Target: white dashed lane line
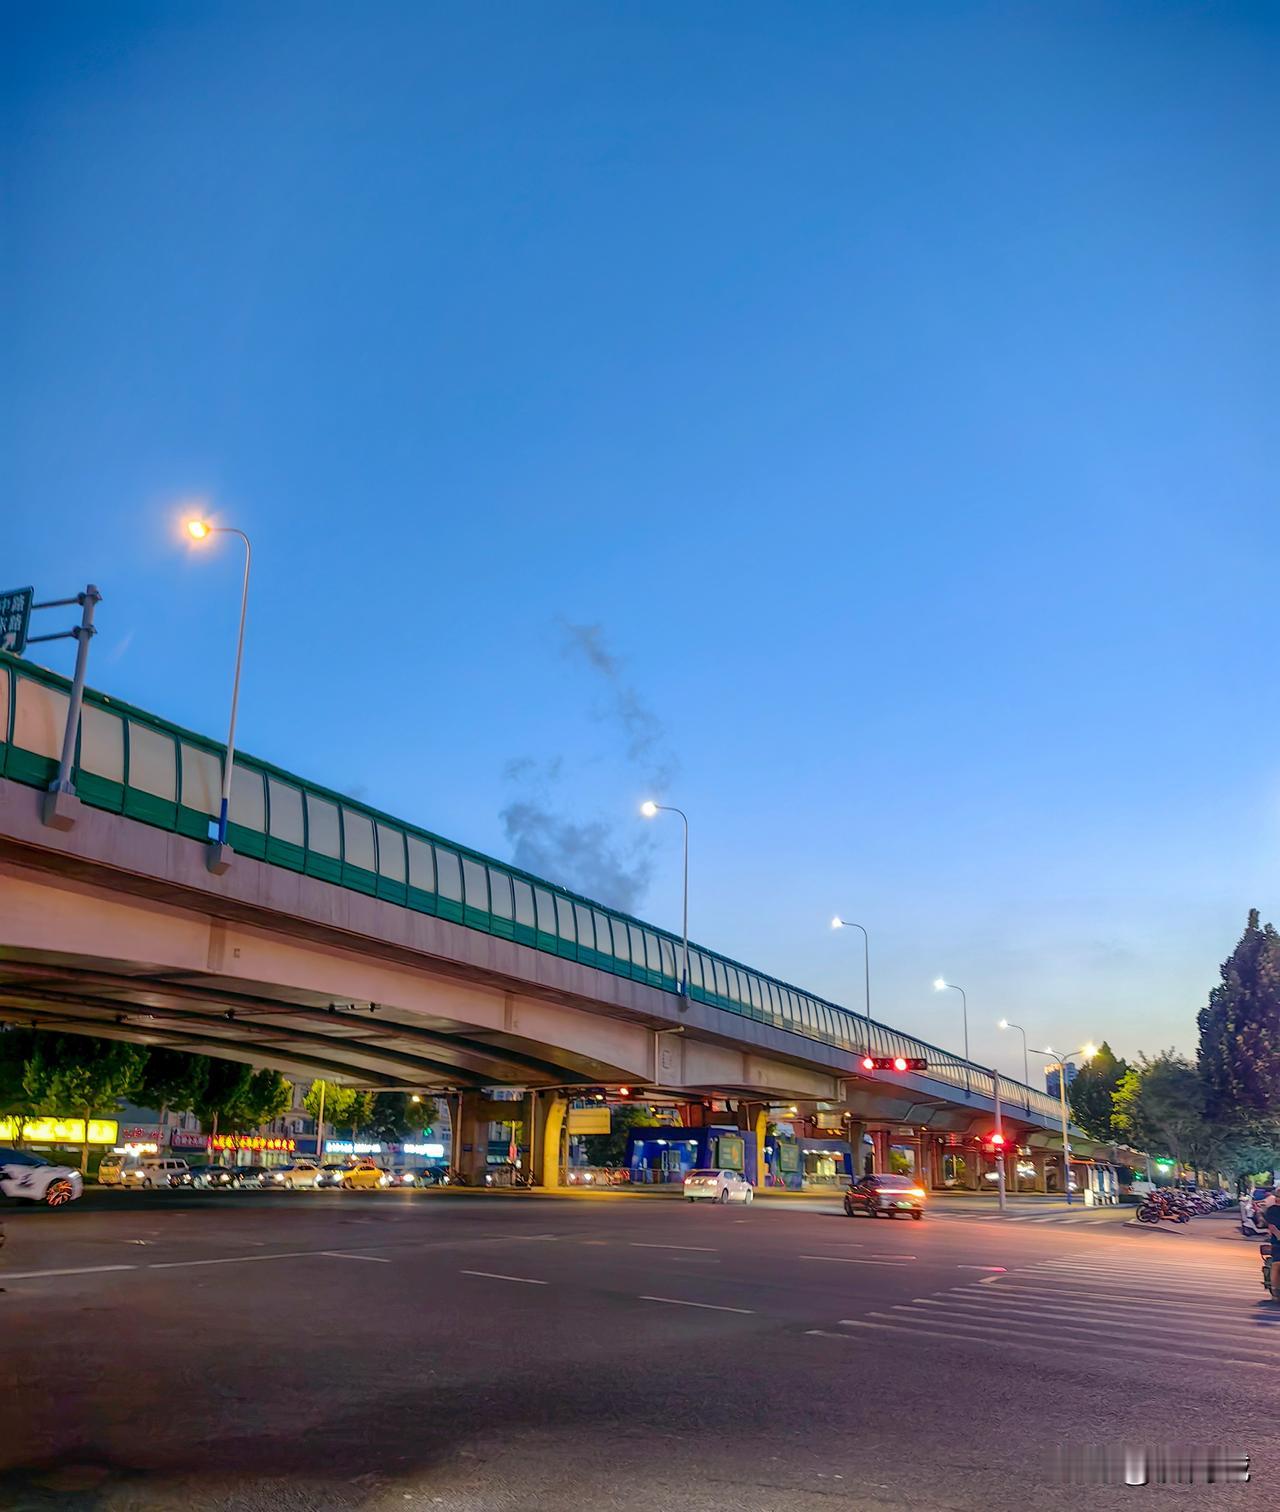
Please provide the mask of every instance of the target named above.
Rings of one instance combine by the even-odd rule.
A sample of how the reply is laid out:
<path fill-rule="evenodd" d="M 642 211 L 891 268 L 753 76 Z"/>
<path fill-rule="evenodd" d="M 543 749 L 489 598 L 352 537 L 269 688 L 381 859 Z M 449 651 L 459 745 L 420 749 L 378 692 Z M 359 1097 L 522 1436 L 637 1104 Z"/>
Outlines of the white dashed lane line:
<path fill-rule="evenodd" d="M 632 1241 L 629 1247 L 707 1253 L 718 1253 L 718 1250 L 714 1247 L 642 1242 Z"/>
<path fill-rule="evenodd" d="M 753 1310 L 728 1306 L 704 1303 L 682 1299 L 674 1299 L 656 1296 L 640 1295 L 639 1300 L 664 1304 L 745 1315 L 754 1315 Z"/>
<path fill-rule="evenodd" d="M 520 1277 L 496 1273 L 490 1273 L 471 1270 L 462 1270 L 460 1274 L 479 1278 L 492 1279 L 523 1284 L 529 1284 L 543 1286 L 549 1284 L 544 1280 Z"/>

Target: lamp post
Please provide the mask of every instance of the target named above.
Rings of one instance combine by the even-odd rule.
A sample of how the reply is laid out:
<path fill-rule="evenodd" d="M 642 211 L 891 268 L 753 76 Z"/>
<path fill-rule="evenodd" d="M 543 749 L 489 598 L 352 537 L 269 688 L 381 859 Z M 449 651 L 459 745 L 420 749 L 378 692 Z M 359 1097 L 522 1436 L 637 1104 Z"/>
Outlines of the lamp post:
<path fill-rule="evenodd" d="M 652 800 L 646 800 L 641 806 L 641 814 L 648 819 L 664 812 L 677 814 L 683 822 L 683 947 L 680 995 L 685 998 L 687 1003 L 689 980 L 688 886 L 689 827 L 687 815 L 677 807 L 659 804 Z"/>
<path fill-rule="evenodd" d="M 946 990 L 954 990 L 960 993 L 962 1000 L 963 1032 L 964 1042 L 965 1072 L 965 1088 L 967 1097 L 971 1090 L 971 1083 L 969 1059 L 969 1043 L 967 1021 L 967 997 L 963 988 L 940 977 L 933 982 L 935 991 Z"/>
<path fill-rule="evenodd" d="M 864 939 L 865 1018 L 867 1022 L 868 1043 L 866 1049 L 871 1052 L 870 990 L 869 979 L 869 936 L 865 927 L 853 921 L 847 921 L 839 916 L 834 916 L 831 921 L 831 929 L 836 930 L 846 927 L 852 927 L 861 931 Z"/>
<path fill-rule="evenodd" d="M 1071 1205 L 1071 1178 L 1070 1167 L 1071 1157 L 1069 1133 L 1069 1117 L 1066 1093 L 1066 1066 L 1067 1056 L 1059 1056 L 1050 1049 L 1035 1050 L 1035 1053 L 1049 1057 L 1051 1065 L 1056 1064 L 1058 1070 L 1064 1186 L 1067 1205 Z M 1079 1056 L 1086 1062 L 1092 1058 L 1097 1048 L 1090 1042 L 1070 1054 Z"/>
<path fill-rule="evenodd" d="M 227 830 L 233 766 L 238 699 L 243 654 L 244 634 L 251 561 L 251 547 L 249 539 L 244 532 L 236 528 L 216 526 L 201 518 L 188 520 L 186 527 L 188 534 L 194 542 L 203 542 L 214 534 L 228 534 L 238 536 L 243 542 L 246 550 L 233 685 L 217 834 L 217 846 L 224 847 L 227 843 Z"/>
<path fill-rule="evenodd" d="M 1017 1029 L 1022 1037 L 1024 1056 L 1024 1086 L 1027 1090 L 1026 1109 L 1030 1112 L 1029 1091 L 1030 1093 L 1028 1052 L 1026 1031 L 1022 1026 L 1011 1022 L 1006 1017 L 997 1022 L 1000 1029 Z"/>

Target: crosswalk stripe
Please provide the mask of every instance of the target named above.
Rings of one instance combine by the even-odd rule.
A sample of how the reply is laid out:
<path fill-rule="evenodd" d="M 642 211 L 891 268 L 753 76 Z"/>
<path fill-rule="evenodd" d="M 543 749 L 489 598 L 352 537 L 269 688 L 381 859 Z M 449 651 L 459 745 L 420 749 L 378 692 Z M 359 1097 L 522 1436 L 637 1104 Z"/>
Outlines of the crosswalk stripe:
<path fill-rule="evenodd" d="M 1220 1357 L 1202 1352 L 1187 1352 L 1200 1347 L 1181 1341 L 1177 1352 L 1158 1345 L 1135 1344 L 1114 1337 L 1114 1332 L 1104 1325 L 1069 1324 L 1055 1321 L 1052 1327 L 1053 1336 L 1049 1337 L 1031 1321 L 1020 1322 L 996 1319 L 973 1322 L 949 1316 L 944 1320 L 906 1306 L 897 1306 L 888 1313 L 873 1311 L 867 1316 L 883 1319 L 904 1318 L 912 1322 L 925 1321 L 930 1326 L 941 1325 L 981 1339 L 991 1336 L 1035 1337 L 1035 1342 L 1042 1348 L 1053 1349 L 1062 1342 L 1060 1335 L 1064 1332 L 1085 1335 L 1075 1342 L 1090 1348 L 1103 1347 L 1170 1358 L 1174 1357 L 1201 1364 L 1218 1363 Z M 1280 1368 L 1280 1363 L 1273 1351 L 1267 1350 L 1265 1360 L 1251 1362 L 1266 1368 Z M 1264 1352 L 1232 1343 L 1239 1356 Z"/>
<path fill-rule="evenodd" d="M 868 1319 L 846 1320 L 846 1326 L 895 1332 L 903 1336 L 973 1344 L 978 1342 L 985 1348 L 1019 1349 L 1042 1353 L 1053 1347 L 1052 1343 L 1018 1338 L 998 1337 L 981 1338 L 944 1328 L 929 1328 L 907 1324 L 874 1320 L 883 1316 L 874 1314 Z M 1094 1350 L 1119 1349 L 1122 1353 L 1104 1356 L 1121 1364 L 1127 1352 L 1154 1353 L 1167 1360 L 1178 1359 L 1202 1365 L 1206 1363 L 1203 1357 L 1182 1356 L 1173 1351 L 1153 1350 L 1140 1350 L 1137 1346 L 1111 1345 L 1104 1339 L 1093 1343 Z M 1269 1370 L 1272 1366 L 1256 1361 L 1224 1358 L 1214 1363 L 1248 1369 Z M 834 1336 L 819 1330 L 810 1330 L 826 1337 Z"/>
<path fill-rule="evenodd" d="M 1072 1296 L 1042 1288 L 1016 1288 L 1000 1285 L 981 1294 L 990 1298 L 1008 1298 L 1010 1303 L 1023 1306 L 1057 1306 L 1072 1309 L 1082 1307 L 1134 1313 L 1151 1316 L 1153 1298 L 1096 1294 Z M 1209 1309 L 1196 1302 L 1197 1319 L 1206 1322 L 1231 1322 L 1242 1317 L 1241 1305 L 1219 1305 Z M 1275 1317 L 1275 1326 L 1280 1326 L 1280 1311 L 1269 1315 Z M 966 1293 L 980 1300 L 978 1294 Z"/>
<path fill-rule="evenodd" d="M 1039 1319 L 1057 1328 L 1058 1321 L 1082 1318 L 1081 1312 L 1051 1306 L 1039 1308 L 1031 1304 L 1001 1304 L 978 1299 L 950 1300 L 918 1299 L 919 1305 L 971 1314 L 975 1317 L 998 1319 L 1005 1317 L 1016 1323 L 1025 1322 L 1029 1326 Z M 1263 1344 L 1262 1339 L 1269 1325 L 1240 1325 L 1215 1325 L 1213 1338 L 1205 1343 L 1179 1335 L 1177 1342 L 1180 1346 L 1213 1349 L 1217 1341 L 1226 1339 L 1254 1340 L 1272 1356 L 1276 1355 L 1276 1347 Z M 1118 1333 L 1144 1331 L 1150 1328 L 1150 1315 L 1127 1315 L 1101 1310 L 1094 1318 L 1084 1320 L 1092 1327 Z"/>

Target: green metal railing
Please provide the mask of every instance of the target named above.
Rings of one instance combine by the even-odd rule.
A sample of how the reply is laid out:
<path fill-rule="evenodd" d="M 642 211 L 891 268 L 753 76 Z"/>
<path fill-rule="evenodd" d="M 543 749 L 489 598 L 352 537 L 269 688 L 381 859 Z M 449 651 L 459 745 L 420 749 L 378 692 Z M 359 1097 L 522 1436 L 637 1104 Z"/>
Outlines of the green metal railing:
<path fill-rule="evenodd" d="M 233 768 L 230 844 L 242 854 L 664 990 L 677 992 L 682 941 L 671 934 L 237 751 Z M 81 801 L 203 842 L 218 811 L 224 746 L 94 690 L 86 690 L 73 779 Z M 926 1058 L 929 1078 L 959 1093 L 994 1099 L 993 1076 L 987 1069 L 691 943 L 689 995 L 692 1000 L 853 1053 Z M 58 675 L 0 651 L 0 777 L 44 789 L 56 774 L 70 684 Z M 1001 1077 L 1000 1095 L 1009 1113 L 1022 1109 L 1051 1125 L 1058 1117 L 1058 1102 L 1048 1094 Z"/>

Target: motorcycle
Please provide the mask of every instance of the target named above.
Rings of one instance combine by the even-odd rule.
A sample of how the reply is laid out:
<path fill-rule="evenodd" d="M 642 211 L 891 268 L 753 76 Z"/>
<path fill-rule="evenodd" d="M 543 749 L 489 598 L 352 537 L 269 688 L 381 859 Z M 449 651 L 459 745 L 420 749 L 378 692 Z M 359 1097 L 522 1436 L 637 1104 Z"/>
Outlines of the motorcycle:
<path fill-rule="evenodd" d="M 1272 1257 L 1270 1244 L 1261 1244 L 1259 1250 L 1262 1258 L 1261 1273 L 1261 1280 L 1264 1288 L 1273 1301 L 1280 1301 L 1280 1296 L 1272 1282 L 1272 1266 L 1274 1262 Z"/>

